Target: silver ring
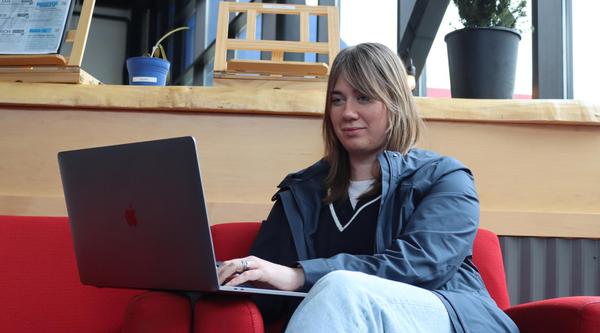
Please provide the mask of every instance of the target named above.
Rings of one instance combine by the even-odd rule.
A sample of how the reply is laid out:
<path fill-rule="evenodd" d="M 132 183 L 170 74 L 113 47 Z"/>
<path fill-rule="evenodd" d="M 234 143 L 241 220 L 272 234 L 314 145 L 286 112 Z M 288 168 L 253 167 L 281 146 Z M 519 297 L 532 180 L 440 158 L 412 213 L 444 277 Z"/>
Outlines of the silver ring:
<path fill-rule="evenodd" d="M 244 272 L 248 270 L 248 261 L 246 260 L 241 260 L 242 266 L 242 272 Z"/>

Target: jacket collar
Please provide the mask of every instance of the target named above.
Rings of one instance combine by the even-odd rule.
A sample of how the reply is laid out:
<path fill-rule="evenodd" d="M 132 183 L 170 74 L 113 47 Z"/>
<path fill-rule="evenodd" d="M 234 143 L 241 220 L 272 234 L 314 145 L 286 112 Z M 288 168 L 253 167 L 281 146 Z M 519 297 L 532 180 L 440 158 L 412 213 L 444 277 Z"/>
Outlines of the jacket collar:
<path fill-rule="evenodd" d="M 312 242 L 317 231 L 320 212 L 324 195 L 323 183 L 329 169 L 328 163 L 324 160 L 320 160 L 311 166 L 298 172 L 290 174 L 279 184 L 279 190 L 272 200 L 276 200 L 278 196 L 284 201 L 284 211 L 295 239 L 297 248 L 302 244 L 299 250 L 299 257 L 313 258 L 315 246 Z M 377 157 L 381 168 L 382 184 L 382 195 L 379 215 L 377 223 L 375 244 L 377 253 L 382 251 L 392 235 L 389 231 L 392 223 L 389 211 L 382 208 L 394 206 L 388 204 L 389 199 L 396 190 L 400 183 L 413 183 L 415 178 L 419 179 L 424 177 L 413 177 L 417 171 L 426 165 L 430 165 L 441 157 L 436 154 L 428 151 L 417 149 L 411 149 L 408 153 L 403 155 L 398 152 L 390 151 L 384 151 Z M 433 181 L 426 176 L 424 181 Z"/>

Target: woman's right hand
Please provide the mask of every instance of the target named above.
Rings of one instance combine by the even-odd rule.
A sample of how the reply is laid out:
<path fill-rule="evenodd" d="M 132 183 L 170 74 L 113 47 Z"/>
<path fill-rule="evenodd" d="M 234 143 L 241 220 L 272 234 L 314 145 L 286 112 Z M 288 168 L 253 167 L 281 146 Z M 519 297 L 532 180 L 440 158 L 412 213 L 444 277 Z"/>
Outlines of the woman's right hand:
<path fill-rule="evenodd" d="M 270 287 L 276 289 L 290 291 L 294 291 L 300 289 L 304 284 L 304 272 L 302 268 L 293 268 L 269 262 L 254 256 L 234 259 L 223 262 L 219 269 L 218 277 L 219 283 L 228 286 L 236 286 L 247 282 L 265 284 Z"/>

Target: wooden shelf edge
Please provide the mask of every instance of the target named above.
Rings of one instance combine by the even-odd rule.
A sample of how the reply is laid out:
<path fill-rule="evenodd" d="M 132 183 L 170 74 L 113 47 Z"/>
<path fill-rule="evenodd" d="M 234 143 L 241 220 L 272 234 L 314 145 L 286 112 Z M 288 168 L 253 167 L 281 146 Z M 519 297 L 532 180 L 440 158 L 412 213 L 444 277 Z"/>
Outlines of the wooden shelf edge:
<path fill-rule="evenodd" d="M 285 89 L 267 88 L 261 89 L 254 86 L 250 89 L 238 86 L 203 87 L 197 86 L 178 86 L 156 87 L 116 85 L 82 85 L 0 82 L 0 108 L 23 106 L 34 108 L 46 108 L 116 110 L 175 112 L 200 112 L 304 115 L 322 117 L 325 99 L 325 89 L 317 89 L 318 85 L 306 85 L 307 89 L 293 88 L 304 83 L 295 82 Z M 600 106 L 572 100 L 477 100 L 416 98 L 416 104 L 424 119 L 430 121 L 445 121 L 468 122 L 600 126 Z"/>

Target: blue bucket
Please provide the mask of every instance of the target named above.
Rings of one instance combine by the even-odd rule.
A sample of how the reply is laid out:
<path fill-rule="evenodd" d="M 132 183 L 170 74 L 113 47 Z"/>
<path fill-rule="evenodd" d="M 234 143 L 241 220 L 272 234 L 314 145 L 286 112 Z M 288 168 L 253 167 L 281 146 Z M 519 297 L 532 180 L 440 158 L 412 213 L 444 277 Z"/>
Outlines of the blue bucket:
<path fill-rule="evenodd" d="M 146 57 L 143 56 L 139 57 L 128 58 L 126 62 L 129 75 L 129 85 L 164 86 L 166 83 L 166 78 L 170 67 L 170 63 L 164 59 L 152 57 Z"/>

